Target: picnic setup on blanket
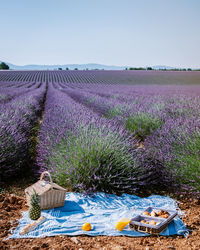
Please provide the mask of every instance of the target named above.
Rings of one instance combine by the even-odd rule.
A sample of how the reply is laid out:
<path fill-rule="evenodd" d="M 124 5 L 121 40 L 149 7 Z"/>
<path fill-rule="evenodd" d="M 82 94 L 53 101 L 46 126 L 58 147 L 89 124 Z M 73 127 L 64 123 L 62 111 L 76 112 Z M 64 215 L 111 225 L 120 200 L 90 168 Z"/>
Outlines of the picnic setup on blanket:
<path fill-rule="evenodd" d="M 24 212 L 17 228 L 12 233 L 9 238 L 36 238 L 48 236 L 64 235 L 75 236 L 83 234 L 93 236 L 103 235 L 112 236 L 120 236 L 124 235 L 133 237 L 146 236 L 153 234 L 165 236 L 176 235 L 186 235 L 187 231 L 185 225 L 179 217 L 180 212 L 176 202 L 171 197 L 156 195 L 152 195 L 146 198 L 141 198 L 135 195 L 123 194 L 120 196 L 100 192 L 89 195 L 81 193 L 68 192 L 63 188 L 52 182 L 51 175 L 46 171 L 42 173 L 40 180 L 25 190 L 27 202 L 30 207 L 28 211 Z M 49 174 L 50 181 L 43 181 L 44 174 Z"/>

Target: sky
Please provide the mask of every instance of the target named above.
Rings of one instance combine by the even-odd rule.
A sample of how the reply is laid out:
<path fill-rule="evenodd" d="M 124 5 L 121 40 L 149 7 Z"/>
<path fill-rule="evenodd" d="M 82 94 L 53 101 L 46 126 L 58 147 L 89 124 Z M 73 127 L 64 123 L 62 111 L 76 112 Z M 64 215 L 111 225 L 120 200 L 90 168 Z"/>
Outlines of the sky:
<path fill-rule="evenodd" d="M 200 68 L 200 0 L 0 0 L 0 61 L 3 61 L 19 65 L 34 64 L 74 64 L 97 63 L 109 65 L 128 66 L 147 66 L 164 65 L 176 67 L 187 67 Z"/>

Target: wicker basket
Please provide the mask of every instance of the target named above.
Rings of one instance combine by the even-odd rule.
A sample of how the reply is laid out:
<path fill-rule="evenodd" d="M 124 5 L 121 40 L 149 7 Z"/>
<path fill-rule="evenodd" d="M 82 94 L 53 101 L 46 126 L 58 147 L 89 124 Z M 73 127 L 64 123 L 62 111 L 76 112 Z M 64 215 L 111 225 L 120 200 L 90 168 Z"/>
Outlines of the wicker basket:
<path fill-rule="evenodd" d="M 52 180 L 51 176 L 49 172 L 46 171 L 42 173 L 39 181 L 27 188 L 25 190 L 26 197 L 28 205 L 30 205 L 30 202 L 31 196 L 34 192 L 34 190 L 39 194 L 40 198 L 40 208 L 43 209 L 50 209 L 52 208 L 64 206 L 66 191 L 66 190 L 55 183 L 52 182 Z M 43 178 L 46 173 L 49 177 L 50 181 L 48 182 L 43 180 Z"/>

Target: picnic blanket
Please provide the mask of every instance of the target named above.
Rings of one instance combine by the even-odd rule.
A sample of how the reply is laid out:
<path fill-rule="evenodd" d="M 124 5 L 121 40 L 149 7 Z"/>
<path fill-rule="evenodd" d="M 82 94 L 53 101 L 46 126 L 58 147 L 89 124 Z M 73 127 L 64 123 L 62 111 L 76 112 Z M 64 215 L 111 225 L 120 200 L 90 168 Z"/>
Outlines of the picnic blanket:
<path fill-rule="evenodd" d="M 19 234 L 20 230 L 29 224 L 33 222 L 28 216 L 28 211 L 23 213 L 23 215 L 19 222 L 18 226 L 9 238 L 34 238 L 59 235 L 70 235 L 72 236 L 84 234 L 92 236 L 104 235 L 113 236 L 119 236 L 123 235 L 136 237 L 141 236 L 148 236 L 149 234 L 133 231 L 127 226 L 122 232 L 115 230 L 115 225 L 119 219 L 124 217 L 131 218 L 141 213 L 146 208 L 149 206 L 159 207 L 174 210 L 178 207 L 175 201 L 169 197 L 156 195 L 149 196 L 148 198 L 141 198 L 137 196 L 125 194 L 118 196 L 112 194 L 98 193 L 91 195 L 86 195 L 79 193 L 74 193 L 70 192 L 66 194 L 65 204 L 64 207 L 46 210 L 42 211 L 41 215 L 46 217 L 47 219 L 42 225 L 38 226 L 35 230 L 24 235 Z M 187 234 L 186 228 L 181 219 L 177 216 L 160 235 L 167 236 L 176 234 L 181 235 Z M 87 232 L 82 230 L 82 225 L 88 221 L 92 226 L 92 230 Z"/>

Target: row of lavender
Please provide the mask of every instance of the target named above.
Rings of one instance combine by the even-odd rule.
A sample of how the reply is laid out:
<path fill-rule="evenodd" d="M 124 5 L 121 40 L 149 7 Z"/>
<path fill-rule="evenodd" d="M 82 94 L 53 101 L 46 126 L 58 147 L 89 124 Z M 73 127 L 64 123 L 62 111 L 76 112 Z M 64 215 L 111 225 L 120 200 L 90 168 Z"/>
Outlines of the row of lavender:
<path fill-rule="evenodd" d="M 73 70 L 51 71 L 45 70 L 47 71 L 4 71 L 0 72 L 0 82 L 55 82 L 75 84 L 79 83 L 84 84 L 114 84 L 130 84 L 128 85 L 136 84 L 140 84 L 150 85 L 154 84 L 165 85 L 185 84 L 186 85 L 199 84 L 200 80 L 200 71 L 193 72 L 185 71 L 187 72 L 159 71 L 119 71 L 87 70 L 89 71 Z"/>
<path fill-rule="evenodd" d="M 101 117 L 89 109 L 78 103 L 64 93 L 54 88 L 53 84 L 49 84 L 43 122 L 39 136 L 40 140 L 40 144 L 38 148 L 38 156 L 37 163 L 41 167 L 40 171 L 47 169 L 51 172 L 55 181 L 62 185 L 67 185 L 74 190 L 92 192 L 96 191 L 115 192 L 134 192 L 142 185 L 146 185 L 145 179 L 149 174 L 140 167 L 137 157 L 136 143 L 127 133 L 122 127 L 116 125 L 113 122 Z"/>
<path fill-rule="evenodd" d="M 29 92 L 40 87 L 41 85 L 41 83 L 34 83 L 36 82 L 30 83 L 20 83 L 13 82 L 12 84 L 10 83 L 1 83 L 0 86 L 0 104 L 6 103 L 12 100 L 12 99 L 21 95 Z"/>
<path fill-rule="evenodd" d="M 30 168 L 33 163 L 35 155 L 35 148 L 37 139 L 35 138 L 36 134 L 36 128 L 41 112 L 42 105 L 46 89 L 46 84 L 35 83 L 20 84 L 13 83 L 11 86 L 5 83 L 1 84 L 1 94 L 3 93 L 5 97 L 0 104 L 0 184 L 7 182 L 11 178 L 21 175 L 25 172 L 30 170 Z"/>
<path fill-rule="evenodd" d="M 199 97 L 192 97 L 184 93 L 184 88 L 170 88 L 169 86 L 159 90 L 160 95 L 154 94 L 156 91 L 151 87 L 148 92 L 147 87 L 143 88 L 134 86 L 134 93 L 131 93 L 131 88 L 125 90 L 123 95 L 119 95 L 120 90 L 119 86 L 115 96 L 113 90 L 110 96 L 107 88 L 103 89 L 101 85 L 101 91 L 90 87 L 89 91 L 94 93 L 78 89 L 72 90 L 71 85 L 66 88 L 63 85 L 58 87 L 68 93 L 72 98 L 86 106 L 90 107 L 94 111 L 105 117 L 114 119 L 128 130 L 134 133 L 139 140 L 143 142 L 145 148 L 144 157 L 150 161 L 148 164 L 154 164 L 155 168 L 159 165 L 166 167 L 170 170 L 176 180 L 180 179 L 185 183 L 199 188 L 200 184 L 199 172 L 199 144 L 200 106 Z M 199 87 L 194 87 L 190 89 L 191 93 L 199 91 Z M 179 90 L 179 94 L 172 94 L 174 90 Z M 94 94 L 96 90 L 98 94 Z"/>

